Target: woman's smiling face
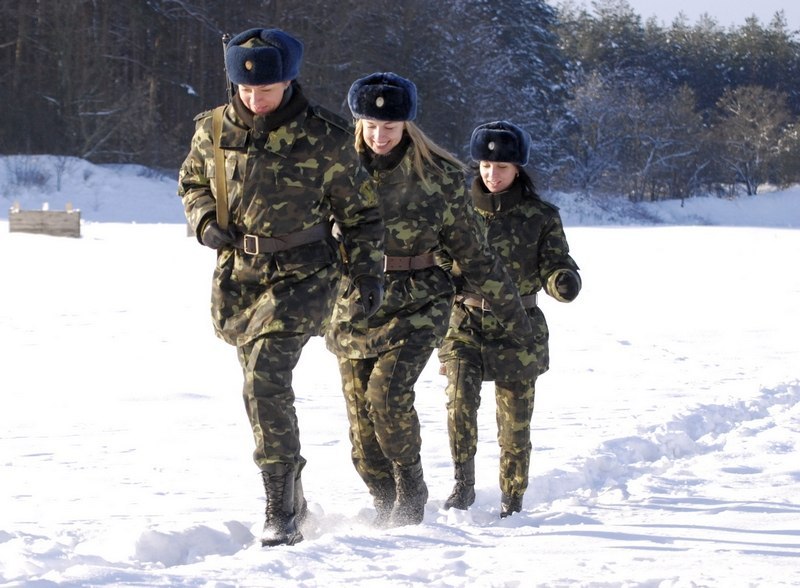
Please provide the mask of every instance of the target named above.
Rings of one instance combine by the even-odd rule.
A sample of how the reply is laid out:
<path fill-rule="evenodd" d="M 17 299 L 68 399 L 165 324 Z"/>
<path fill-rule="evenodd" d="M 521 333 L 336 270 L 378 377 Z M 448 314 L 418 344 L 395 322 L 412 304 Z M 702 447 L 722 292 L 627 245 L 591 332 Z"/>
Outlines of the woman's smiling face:
<path fill-rule="evenodd" d="M 370 119 L 362 119 L 362 132 L 364 141 L 373 152 L 378 155 L 384 155 L 388 153 L 399 144 L 403 136 L 405 125 L 404 121 L 385 121 Z"/>

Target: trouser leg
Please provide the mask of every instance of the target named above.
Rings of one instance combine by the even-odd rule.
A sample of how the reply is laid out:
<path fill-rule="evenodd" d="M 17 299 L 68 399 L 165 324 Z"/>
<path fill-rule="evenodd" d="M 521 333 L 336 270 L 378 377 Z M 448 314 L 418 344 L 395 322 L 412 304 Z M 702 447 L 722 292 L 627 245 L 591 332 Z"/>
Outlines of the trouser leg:
<path fill-rule="evenodd" d="M 530 425 L 534 406 L 535 380 L 530 381 L 496 382 L 496 414 L 498 430 L 498 441 L 500 449 L 500 487 L 503 494 L 522 497 L 528 485 L 528 476 L 532 445 Z"/>
<path fill-rule="evenodd" d="M 367 388 L 367 403 L 370 419 L 374 427 L 375 435 L 384 455 L 391 461 L 404 465 L 411 465 L 418 461 L 421 447 L 420 426 L 417 412 L 414 405 L 415 399 L 414 386 L 432 354 L 432 348 L 409 345 L 382 353 L 377 359 L 371 373 Z"/>
<path fill-rule="evenodd" d="M 370 415 L 370 407 L 367 397 L 367 386 L 376 360 L 374 358 L 362 359 L 339 358 L 339 366 L 349 425 L 349 436 L 351 443 L 351 459 L 357 472 L 367 486 L 373 498 L 378 515 L 377 524 L 384 524 L 388 519 L 395 496 L 395 485 L 391 461 L 384 455 L 377 438 L 373 421 Z"/>
<path fill-rule="evenodd" d="M 409 345 L 382 354 L 376 362 L 368 386 L 367 394 L 377 438 L 383 452 L 392 463 L 395 485 L 395 499 L 387 525 L 396 526 L 422 523 L 424 511 L 428 496 L 420 455 L 421 446 L 420 425 L 415 406 L 415 395 L 414 386 L 434 349 Z"/>
<path fill-rule="evenodd" d="M 417 524 L 422 521 L 428 494 L 424 480 L 420 456 L 421 442 L 419 421 L 414 405 L 415 397 L 414 386 L 434 349 L 410 345 L 383 353 L 377 359 L 360 361 L 340 360 L 351 428 L 350 432 L 353 445 L 354 463 L 373 494 L 378 515 L 378 524 L 398 525 Z M 386 484 L 383 477 L 384 469 L 388 466 L 393 486 Z M 390 495 L 394 501 L 388 509 Z"/>
<path fill-rule="evenodd" d="M 454 464 L 454 475 L 455 483 L 451 492 L 444 504 L 445 509 L 453 508 L 466 509 L 474 503 L 476 497 L 474 488 L 475 482 L 474 457 L 477 449 L 478 431 L 477 420 L 480 403 L 480 394 L 482 375 L 481 367 L 460 357 L 448 360 L 445 367 L 448 379 L 447 392 L 447 414 L 448 432 L 451 454 Z"/>
<path fill-rule="evenodd" d="M 382 478 L 392 470 L 391 462 L 397 461 L 403 464 L 411 464 L 416 462 L 421 446 L 420 430 L 418 416 L 414 407 L 415 393 L 413 387 L 432 353 L 432 349 L 408 346 L 389 351 L 377 358 L 361 359 L 339 358 L 339 366 L 347 408 L 352 448 L 351 453 L 354 465 L 363 479 Z"/>
<path fill-rule="evenodd" d="M 298 333 L 264 336 L 238 349 L 239 360 L 244 373 L 243 399 L 255 442 L 253 459 L 262 471 L 270 464 L 281 463 L 299 466 L 305 462 L 300 454 L 299 428 L 294 403 L 295 397 L 292 385 L 292 373 L 299 360 L 304 345 L 308 342 L 310 335 Z"/>
<path fill-rule="evenodd" d="M 482 371 L 480 367 L 462 358 L 447 360 L 446 367 L 448 382 L 446 391 L 447 397 L 447 421 L 451 455 L 454 463 L 464 463 L 475 457 L 478 438 L 478 411 L 481 400 L 480 394 L 482 381 Z"/>

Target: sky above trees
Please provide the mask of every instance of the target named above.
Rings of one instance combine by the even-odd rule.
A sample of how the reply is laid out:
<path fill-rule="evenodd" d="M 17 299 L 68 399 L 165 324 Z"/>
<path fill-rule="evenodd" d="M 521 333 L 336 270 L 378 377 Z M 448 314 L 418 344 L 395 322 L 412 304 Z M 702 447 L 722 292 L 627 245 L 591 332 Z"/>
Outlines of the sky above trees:
<path fill-rule="evenodd" d="M 645 19 L 655 16 L 658 20 L 668 24 L 682 12 L 691 22 L 695 22 L 701 15 L 707 14 L 724 26 L 734 25 L 738 26 L 744 24 L 746 18 L 755 15 L 764 24 L 768 24 L 778 10 L 783 10 L 790 29 L 800 29 L 800 3 L 787 0 L 761 0 L 757 3 L 750 0 L 628 0 L 628 4 Z M 583 4 L 590 8 L 593 0 L 576 0 L 576 4 Z"/>

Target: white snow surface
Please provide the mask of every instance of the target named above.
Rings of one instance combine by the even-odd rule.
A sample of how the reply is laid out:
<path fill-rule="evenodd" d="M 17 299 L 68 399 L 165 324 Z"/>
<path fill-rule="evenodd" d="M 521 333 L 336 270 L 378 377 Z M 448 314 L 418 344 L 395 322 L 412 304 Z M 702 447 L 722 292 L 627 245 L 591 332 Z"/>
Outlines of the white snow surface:
<path fill-rule="evenodd" d="M 59 163 L 66 168 L 58 191 L 53 176 L 34 187 L 14 181 L 20 158 L 0 157 L 0 257 L 3 269 L 0 314 L 0 586 L 350 586 L 598 586 L 602 587 L 799 586 L 800 562 L 800 188 L 732 200 L 713 198 L 639 205 L 572 195 L 550 195 L 561 206 L 572 254 L 581 267 L 584 289 L 574 304 L 541 301 L 551 330 L 551 370 L 538 379 L 530 482 L 522 513 L 499 520 L 498 457 L 492 383 L 484 384 L 477 463 L 477 502 L 467 512 L 441 508 L 452 486 L 452 466 L 448 448 L 443 378 L 433 357 L 415 388 L 423 438 L 422 459 L 430 496 L 422 525 L 383 530 L 370 527 L 371 499 L 350 462 L 345 409 L 335 360 L 317 337 L 305 349 L 294 379 L 312 521 L 300 545 L 262 548 L 256 539 L 263 523 L 263 488 L 251 456 L 252 438 L 241 398 L 241 374 L 233 349 L 214 337 L 208 311 L 214 253 L 187 236 L 175 179 L 133 166 L 101 166 L 43 156 L 23 163 L 45 171 Z M 8 207 L 63 209 L 67 200 L 82 211 L 81 239 L 9 232 Z"/>

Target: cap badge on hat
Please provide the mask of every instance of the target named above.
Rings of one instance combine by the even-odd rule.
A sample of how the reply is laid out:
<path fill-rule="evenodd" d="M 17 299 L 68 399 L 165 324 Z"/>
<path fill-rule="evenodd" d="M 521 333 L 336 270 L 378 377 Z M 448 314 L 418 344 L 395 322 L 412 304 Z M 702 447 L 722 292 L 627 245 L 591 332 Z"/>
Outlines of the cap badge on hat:
<path fill-rule="evenodd" d="M 352 84 L 348 93 L 347 102 L 353 116 L 358 119 L 370 119 L 384 121 L 410 121 L 416 117 L 416 104 L 417 100 L 416 87 L 411 81 L 390 72 L 378 72 L 356 80 Z"/>
<path fill-rule="evenodd" d="M 517 166 L 525 166 L 528 162 L 531 141 L 530 136 L 526 131 L 510 122 L 501 120 L 480 125 L 474 129 L 470 141 L 470 157 L 477 162 L 504 162 L 513 164 Z"/>
<path fill-rule="evenodd" d="M 298 75 L 303 55 L 303 43 L 279 29 L 271 29 L 253 28 L 238 34 L 226 43 L 225 56 L 225 65 L 229 80 L 236 85 L 255 86 L 274 84 L 295 79 Z"/>

